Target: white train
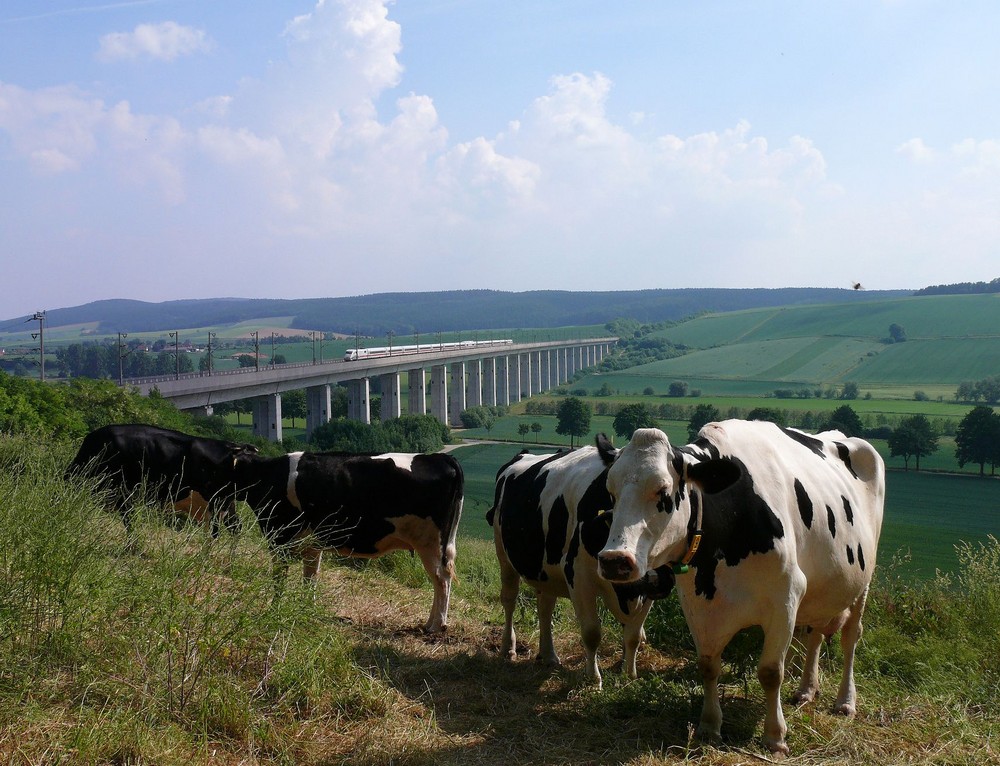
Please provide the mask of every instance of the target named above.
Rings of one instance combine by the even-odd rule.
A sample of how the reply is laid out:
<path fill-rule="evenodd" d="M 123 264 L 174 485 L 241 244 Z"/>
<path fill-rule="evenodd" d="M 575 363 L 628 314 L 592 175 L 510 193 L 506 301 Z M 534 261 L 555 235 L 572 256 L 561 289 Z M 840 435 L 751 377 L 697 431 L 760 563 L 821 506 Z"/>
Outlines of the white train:
<path fill-rule="evenodd" d="M 467 340 L 452 342 L 367 348 L 348 349 L 344 356 L 344 361 L 353 361 L 370 358 L 413 354 L 440 351 L 511 345 L 513 344 L 513 339 L 493 339 L 489 340 Z"/>

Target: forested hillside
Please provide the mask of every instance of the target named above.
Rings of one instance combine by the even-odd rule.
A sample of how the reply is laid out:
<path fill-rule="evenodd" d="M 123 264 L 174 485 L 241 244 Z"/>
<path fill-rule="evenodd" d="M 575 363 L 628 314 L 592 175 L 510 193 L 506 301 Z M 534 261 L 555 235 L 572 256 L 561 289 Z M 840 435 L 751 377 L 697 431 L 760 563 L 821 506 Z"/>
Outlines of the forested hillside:
<path fill-rule="evenodd" d="M 149 303 L 132 300 L 106 300 L 70 308 L 48 308 L 46 319 L 48 327 L 91 324 L 96 334 L 111 334 L 123 330 L 139 332 L 229 324 L 270 317 L 292 317 L 291 328 L 379 336 L 391 330 L 400 334 L 515 328 L 542 328 L 602 324 L 624 316 L 642 322 L 678 320 L 708 311 L 718 312 L 767 307 L 866 301 L 910 295 L 910 291 L 864 291 L 824 288 L 784 288 L 776 289 L 666 289 L 595 292 L 541 291 L 511 292 L 476 290 L 412 293 L 387 293 L 351 297 L 284 300 L 228 298 Z M 0 319 L 0 334 L 25 331 L 25 317 Z"/>

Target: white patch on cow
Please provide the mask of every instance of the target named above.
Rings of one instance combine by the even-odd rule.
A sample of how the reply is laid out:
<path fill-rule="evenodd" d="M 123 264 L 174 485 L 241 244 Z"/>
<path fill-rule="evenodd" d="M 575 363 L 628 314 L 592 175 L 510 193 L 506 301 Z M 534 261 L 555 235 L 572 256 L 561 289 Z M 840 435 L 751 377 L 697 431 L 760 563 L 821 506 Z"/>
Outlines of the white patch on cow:
<path fill-rule="evenodd" d="M 375 459 L 388 459 L 393 461 L 396 466 L 403 470 L 412 471 L 412 464 L 416 454 L 404 453 L 387 453 L 375 456 Z"/>
<path fill-rule="evenodd" d="M 288 501 L 296 508 L 300 510 L 302 509 L 300 502 L 295 489 L 298 473 L 298 464 L 304 452 L 297 452 L 288 454 L 289 462 L 289 470 L 286 493 Z"/>

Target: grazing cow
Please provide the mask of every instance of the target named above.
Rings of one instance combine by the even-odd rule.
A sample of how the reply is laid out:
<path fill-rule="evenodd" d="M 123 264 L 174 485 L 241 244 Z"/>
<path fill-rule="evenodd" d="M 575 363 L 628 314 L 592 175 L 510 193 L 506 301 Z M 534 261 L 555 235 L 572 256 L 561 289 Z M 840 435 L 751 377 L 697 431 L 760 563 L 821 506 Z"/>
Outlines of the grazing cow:
<path fill-rule="evenodd" d="M 239 497 L 251 506 L 275 556 L 276 575 L 282 578 L 287 570 L 287 555 L 293 552 L 303 556 L 303 576 L 310 581 L 318 574 L 323 550 L 333 550 L 344 556 L 374 558 L 394 550 L 416 551 L 434 587 L 434 600 L 425 631 L 435 633 L 446 631 L 451 582 L 454 576 L 455 540 L 463 503 L 464 474 L 458 461 L 448 454 L 397 454 L 369 455 L 299 452 L 271 459 L 251 455 L 239 456 L 236 468 Z"/>
<path fill-rule="evenodd" d="M 598 576 L 596 555 L 606 542 L 612 514 L 604 511 L 612 506 L 605 484 L 607 468 L 595 447 L 587 447 L 548 455 L 519 454 L 497 473 L 494 507 L 486 515 L 492 526 L 501 573 L 501 600 L 506 617 L 500 652 L 509 659 L 516 657 L 513 615 L 521 577 L 536 590 L 540 634 L 538 661 L 559 665 L 552 637 L 552 616 L 557 597 L 568 597 L 573 604 L 586 653 L 586 676 L 600 688 L 601 678 L 596 655 L 602 635 L 597 600 L 599 595 L 624 628 L 623 669 L 632 678 L 636 677 L 636 653 L 643 636 L 642 625 L 654 599 L 669 594 L 671 575 L 668 569 L 663 574 L 661 592 L 644 591 L 643 584 L 614 585 Z"/>
<path fill-rule="evenodd" d="M 77 454 L 67 470 L 66 477 L 83 476 L 99 477 L 99 486 L 108 491 L 109 502 L 128 524 L 131 509 L 143 487 L 160 504 L 211 528 L 213 536 L 217 533 L 220 519 L 231 530 L 238 529 L 239 520 L 235 509 L 234 486 L 234 462 L 237 455 L 257 453 L 255 446 L 192 436 L 168 429 L 139 424 L 108 425 L 95 430 L 85 437 Z"/>
<path fill-rule="evenodd" d="M 734 634 L 747 626 L 760 625 L 765 635 L 757 675 L 766 693 L 764 743 L 773 752 L 787 753 L 786 730 L 779 697 L 785 659 L 796 625 L 809 629 L 802 681 L 793 699 L 796 704 L 812 701 L 818 693 L 818 661 L 822 638 L 840 631 L 844 657 L 843 677 L 833 710 L 851 717 L 857 708 L 852 666 L 865 602 L 875 563 L 883 512 L 885 472 L 881 456 L 866 442 L 831 430 L 814 436 L 766 422 L 731 420 L 705 425 L 695 443 L 674 448 L 659 429 L 640 429 L 618 453 L 605 442 L 600 451 L 611 462 L 607 485 L 616 502 L 608 543 L 599 555 L 601 574 L 614 582 L 633 582 L 652 565 L 673 564 L 679 597 L 695 642 L 705 695 L 698 733 L 718 738 L 723 720 L 717 690 L 722 651 Z"/>

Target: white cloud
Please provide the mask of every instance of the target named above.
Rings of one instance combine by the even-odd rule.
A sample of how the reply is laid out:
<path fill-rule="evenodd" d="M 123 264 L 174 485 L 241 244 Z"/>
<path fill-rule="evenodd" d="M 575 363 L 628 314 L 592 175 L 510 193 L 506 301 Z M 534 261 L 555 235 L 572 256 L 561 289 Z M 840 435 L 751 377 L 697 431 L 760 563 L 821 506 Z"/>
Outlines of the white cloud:
<path fill-rule="evenodd" d="M 107 62 L 145 58 L 166 61 L 172 61 L 180 57 L 211 50 L 211 42 L 204 31 L 184 26 L 171 21 L 154 24 L 138 24 L 133 31 L 109 33 L 101 38 L 97 55 L 99 60 Z"/>
<path fill-rule="evenodd" d="M 896 151 L 906 157 L 915 162 L 928 162 L 934 158 L 934 151 L 929 147 L 925 143 L 921 138 L 912 138 L 897 147 Z"/>
<path fill-rule="evenodd" d="M 844 190 L 818 143 L 803 135 L 776 137 L 735 119 L 715 129 L 650 135 L 652 121 L 636 110 L 619 118 L 607 107 L 615 84 L 604 74 L 562 73 L 494 134 L 453 142 L 430 94 L 395 92 L 405 85 L 400 32 L 381 0 L 317 0 L 311 12 L 293 19 L 284 30 L 286 53 L 261 75 L 174 117 L 135 113 L 127 100 L 110 104 L 74 86 L 30 90 L 0 83 L 0 147 L 40 173 L 78 180 L 95 201 L 107 197 L 106 230 L 115 232 L 123 205 L 142 209 L 131 245 L 165 257 L 182 252 L 210 285 L 224 279 L 234 294 L 255 294 L 259 283 L 216 266 L 204 253 L 239 254 L 248 274 L 260 273 L 278 253 L 308 278 L 310 294 L 345 294 L 378 290 L 466 287 L 601 289 L 707 284 L 738 286 L 866 283 L 896 286 L 871 272 L 894 247 L 925 253 L 949 245 L 960 225 L 967 228 L 977 252 L 1000 239 L 995 218 L 1000 142 L 972 139 L 938 151 L 916 138 L 897 146 L 897 163 L 914 183 L 901 194 L 887 187 Z M 130 39 L 134 55 L 152 56 L 156 47 Z M 143 230 L 144 221 L 166 221 L 161 237 Z M 837 273 L 818 281 L 824 267 Z"/>

